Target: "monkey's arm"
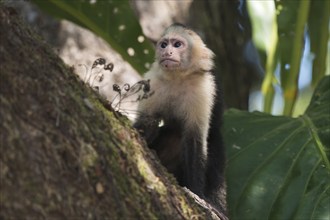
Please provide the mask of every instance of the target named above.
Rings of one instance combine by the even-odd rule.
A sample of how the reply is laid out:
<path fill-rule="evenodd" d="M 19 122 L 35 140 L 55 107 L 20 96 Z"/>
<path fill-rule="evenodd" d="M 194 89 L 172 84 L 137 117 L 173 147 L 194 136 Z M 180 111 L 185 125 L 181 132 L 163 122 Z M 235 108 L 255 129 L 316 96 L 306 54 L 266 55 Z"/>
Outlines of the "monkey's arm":
<path fill-rule="evenodd" d="M 184 172 L 183 182 L 185 186 L 198 195 L 204 199 L 205 174 L 206 170 L 206 162 L 207 158 L 206 147 L 207 147 L 203 137 L 203 133 L 199 127 L 195 126 L 195 127 L 185 131 L 182 141 L 183 153 L 183 162 L 184 160 L 183 168 Z"/>

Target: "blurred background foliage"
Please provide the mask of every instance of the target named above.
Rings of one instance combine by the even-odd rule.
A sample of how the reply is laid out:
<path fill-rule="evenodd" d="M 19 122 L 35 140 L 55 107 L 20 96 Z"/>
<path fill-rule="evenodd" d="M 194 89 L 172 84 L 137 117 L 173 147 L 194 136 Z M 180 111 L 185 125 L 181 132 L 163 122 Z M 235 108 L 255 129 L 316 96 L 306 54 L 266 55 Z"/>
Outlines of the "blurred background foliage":
<path fill-rule="evenodd" d="M 218 64 L 222 77 L 225 96 L 227 107 L 235 107 L 241 109 L 257 110 L 275 114 L 297 116 L 303 113 L 308 104 L 313 90 L 321 78 L 329 73 L 329 27 L 330 1 L 324 0 L 312 1 L 308 0 L 302 1 L 242 1 L 230 3 L 235 7 L 231 14 L 237 18 L 240 27 L 244 29 L 241 33 L 243 40 L 236 37 L 239 31 L 234 32 L 235 37 L 228 35 L 229 29 L 223 30 L 226 25 L 232 25 L 232 30 L 236 24 L 219 24 L 216 17 L 206 17 L 204 22 L 190 19 L 191 25 L 204 33 L 206 39 L 218 56 Z M 154 51 L 152 45 L 143 34 L 139 23 L 129 1 L 128 0 L 118 1 L 78 0 L 73 1 L 51 0 L 47 1 L 39 0 L 32 0 L 40 7 L 56 17 L 64 18 L 89 29 L 106 40 L 115 50 L 141 74 L 145 72 L 153 61 Z M 230 53 L 224 44 L 229 44 L 225 37 L 237 38 L 237 41 L 243 41 L 239 52 L 245 61 L 237 64 L 247 69 L 246 71 L 238 69 L 227 67 L 228 63 L 233 61 L 228 59 Z M 200 15 L 194 17 L 203 21 L 203 8 L 212 10 L 210 6 L 216 10 L 220 4 L 228 9 L 228 3 L 223 3 L 207 1 L 203 3 L 194 0 L 191 7 L 191 12 L 198 6 L 194 11 Z M 261 89 L 263 99 L 258 94 L 258 90 L 249 95 L 261 75 L 263 79 Z M 250 37 L 259 53 L 253 54 L 254 45 L 250 46 Z M 223 35 L 224 42 L 219 42 L 219 39 L 211 40 L 219 35 Z M 207 28 L 220 28 L 221 34 L 213 29 L 209 34 Z M 233 51 L 237 52 L 235 46 L 241 44 L 236 42 L 235 45 L 231 45 Z M 245 55 L 243 50 L 250 50 Z M 240 11 L 239 15 L 232 14 Z M 253 63 L 251 68 L 249 62 Z"/>
<path fill-rule="evenodd" d="M 34 0 L 33 2 L 53 16 L 71 21 L 81 26 L 90 30 L 108 42 L 111 46 L 115 50 L 140 73 L 146 72 L 153 60 L 154 54 L 154 50 L 151 43 L 146 39 L 142 32 L 142 30 L 132 8 L 131 7 L 128 0 L 114 1 L 81 0 L 68 1 L 56 0 L 50 0 L 46 1 L 42 0 Z"/>
<path fill-rule="evenodd" d="M 304 110 L 305 106 L 297 106 L 296 112 L 294 112 L 297 101 L 298 94 L 308 87 L 315 88 L 320 79 L 325 75 L 329 75 L 329 29 L 330 1 L 324 0 L 312 1 L 308 0 L 300 1 L 287 1 L 280 0 L 276 1 L 247 1 L 253 28 L 253 40 L 260 52 L 266 55 L 264 60 L 265 76 L 262 85 L 262 92 L 264 96 L 264 102 L 263 111 L 271 113 L 273 108 L 276 86 L 281 87 L 278 91 L 282 96 L 284 102 L 283 115 L 296 115 L 300 113 Z M 311 96 L 307 94 L 305 98 Z M 304 105 L 309 102 L 304 102 Z"/>

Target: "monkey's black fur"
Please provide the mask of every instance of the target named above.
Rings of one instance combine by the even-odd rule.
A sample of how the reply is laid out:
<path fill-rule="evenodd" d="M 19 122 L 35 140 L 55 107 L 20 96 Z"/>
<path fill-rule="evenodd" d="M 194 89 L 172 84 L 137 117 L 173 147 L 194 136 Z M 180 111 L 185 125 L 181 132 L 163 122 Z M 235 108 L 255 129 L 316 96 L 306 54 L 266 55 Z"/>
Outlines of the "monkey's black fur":
<path fill-rule="evenodd" d="M 211 204 L 215 205 L 217 209 L 222 211 L 222 213 L 226 213 L 226 187 L 224 174 L 226 162 L 224 141 L 222 135 L 223 113 L 224 109 L 223 96 L 220 84 L 219 76 L 215 76 L 217 88 L 214 106 L 213 106 L 208 137 L 208 154 L 206 176 L 206 180 L 204 194 L 206 198 Z"/>

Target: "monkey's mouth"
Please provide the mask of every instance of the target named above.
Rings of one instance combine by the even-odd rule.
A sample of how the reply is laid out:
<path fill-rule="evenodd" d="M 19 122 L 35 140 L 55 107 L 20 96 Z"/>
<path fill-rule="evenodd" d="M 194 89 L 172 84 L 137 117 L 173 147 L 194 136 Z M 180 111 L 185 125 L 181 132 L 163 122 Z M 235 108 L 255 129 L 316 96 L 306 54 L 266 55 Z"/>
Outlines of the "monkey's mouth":
<path fill-rule="evenodd" d="M 161 60 L 160 63 L 167 62 L 172 62 L 176 63 L 180 62 L 174 59 L 169 58 L 165 58 Z"/>
<path fill-rule="evenodd" d="M 179 61 L 178 61 L 174 59 L 168 58 L 164 58 L 166 59 L 162 59 L 160 62 L 160 63 L 163 67 L 168 68 L 178 67 L 179 65 Z"/>

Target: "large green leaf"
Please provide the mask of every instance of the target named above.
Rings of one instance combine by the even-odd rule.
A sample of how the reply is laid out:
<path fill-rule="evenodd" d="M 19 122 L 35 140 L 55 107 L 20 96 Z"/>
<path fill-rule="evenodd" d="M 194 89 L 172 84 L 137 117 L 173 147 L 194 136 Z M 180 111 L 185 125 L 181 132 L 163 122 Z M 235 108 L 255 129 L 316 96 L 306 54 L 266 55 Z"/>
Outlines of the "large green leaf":
<path fill-rule="evenodd" d="M 105 40 L 128 62 L 139 72 L 142 73 L 146 71 L 148 66 L 153 60 L 154 54 L 154 50 L 151 44 L 147 41 L 143 35 L 142 30 L 134 13 L 129 4 L 128 0 L 115 1 L 111 0 L 33 0 L 40 8 L 57 17 L 69 20 L 81 26 L 89 29 Z"/>
<path fill-rule="evenodd" d="M 330 175 L 329 155 L 330 143 L 330 76 L 326 76 L 320 83 L 305 114 L 297 118 L 271 115 L 257 112 L 251 113 L 235 110 L 231 110 L 225 114 L 225 136 L 227 148 L 228 166 L 227 170 L 228 192 L 228 203 L 231 219 L 315 219 L 329 219 L 330 189 L 329 179 Z"/>

